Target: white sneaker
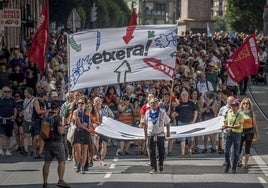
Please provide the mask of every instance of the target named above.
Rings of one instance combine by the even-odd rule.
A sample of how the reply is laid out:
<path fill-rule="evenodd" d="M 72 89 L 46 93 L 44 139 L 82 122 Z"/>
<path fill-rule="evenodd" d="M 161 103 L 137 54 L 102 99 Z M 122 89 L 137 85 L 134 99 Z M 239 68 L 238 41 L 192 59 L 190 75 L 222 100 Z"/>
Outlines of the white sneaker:
<path fill-rule="evenodd" d="M 5 153 L 6 156 L 11 156 L 11 154 L 9 150 L 7 149 Z"/>
<path fill-rule="evenodd" d="M 4 154 L 3 150 L 1 148 L 0 150 L 0 156 L 3 156 Z"/>

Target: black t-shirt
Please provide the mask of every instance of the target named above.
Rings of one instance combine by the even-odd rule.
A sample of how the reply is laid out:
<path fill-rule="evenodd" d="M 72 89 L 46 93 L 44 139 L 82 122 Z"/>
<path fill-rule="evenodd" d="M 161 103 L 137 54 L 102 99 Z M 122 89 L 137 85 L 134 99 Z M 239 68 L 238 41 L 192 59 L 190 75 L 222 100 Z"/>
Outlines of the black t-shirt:
<path fill-rule="evenodd" d="M 176 106 L 175 110 L 178 114 L 178 116 L 176 118 L 176 122 L 180 121 L 180 122 L 184 123 L 188 123 L 192 122 L 192 121 L 194 117 L 194 112 L 197 111 L 198 111 L 198 107 L 194 102 L 190 101 L 186 102 L 179 102 L 181 103 L 177 106 Z"/>
<path fill-rule="evenodd" d="M 0 116 L 3 117 L 9 118 L 10 117 L 14 115 L 14 109 L 16 106 L 16 102 L 14 98 L 13 97 L 7 98 L 2 97 L 1 99 L 0 97 Z"/>

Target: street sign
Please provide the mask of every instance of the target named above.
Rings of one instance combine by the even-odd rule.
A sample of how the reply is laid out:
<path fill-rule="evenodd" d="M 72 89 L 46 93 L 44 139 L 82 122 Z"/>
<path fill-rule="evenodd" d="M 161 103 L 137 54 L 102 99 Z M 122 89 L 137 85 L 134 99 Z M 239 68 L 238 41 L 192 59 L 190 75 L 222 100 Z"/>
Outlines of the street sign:
<path fill-rule="evenodd" d="M 0 23 L 1 21 L 0 25 L 7 27 L 20 27 L 21 25 L 21 10 L 19 9 L 4 9 L 0 11 Z"/>

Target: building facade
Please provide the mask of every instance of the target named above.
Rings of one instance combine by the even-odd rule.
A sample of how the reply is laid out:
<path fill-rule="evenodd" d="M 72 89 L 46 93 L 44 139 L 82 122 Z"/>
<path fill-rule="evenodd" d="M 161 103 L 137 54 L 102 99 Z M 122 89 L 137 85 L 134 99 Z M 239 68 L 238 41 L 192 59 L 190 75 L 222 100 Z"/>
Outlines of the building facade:
<path fill-rule="evenodd" d="M 14 27 L 5 26 L 1 25 L 0 27 L 1 29 L 2 41 L 1 41 L 7 48 L 11 48 L 13 47 L 21 44 L 21 41 L 26 40 L 35 30 L 36 25 L 39 18 L 40 13 L 42 10 L 43 5 L 45 4 L 45 0 L 6 0 L 6 1 L 3 5 L 3 10 L 6 9 L 19 9 L 21 13 L 21 22 L 20 26 Z"/>
<path fill-rule="evenodd" d="M 226 14 L 227 8 L 227 0 L 212 0 L 211 3 L 212 4 L 211 7 L 212 5 L 211 12 L 211 16 L 224 16 Z"/>

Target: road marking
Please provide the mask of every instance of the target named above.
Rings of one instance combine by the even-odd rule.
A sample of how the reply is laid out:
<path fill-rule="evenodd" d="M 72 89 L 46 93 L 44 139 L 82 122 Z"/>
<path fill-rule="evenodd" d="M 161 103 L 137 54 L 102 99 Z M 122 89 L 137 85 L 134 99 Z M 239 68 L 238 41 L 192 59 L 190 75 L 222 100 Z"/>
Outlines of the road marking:
<path fill-rule="evenodd" d="M 111 164 L 110 169 L 114 169 L 116 165 L 117 164 Z"/>
<path fill-rule="evenodd" d="M 99 186 L 103 186 L 105 182 L 100 182 L 96 185 Z"/>
<path fill-rule="evenodd" d="M 106 179 L 110 178 L 112 174 L 112 172 L 110 172 L 106 173 L 107 174 L 103 177 Z"/>
<path fill-rule="evenodd" d="M 258 155 L 254 149 L 252 149 L 252 152 L 253 156 L 252 156 L 255 161 L 258 165 L 259 167 L 262 171 L 265 176 L 268 177 L 268 167 L 261 157 Z"/>
<path fill-rule="evenodd" d="M 262 184 L 267 184 L 267 183 L 264 178 L 260 177 L 258 177 L 259 182 Z"/>

